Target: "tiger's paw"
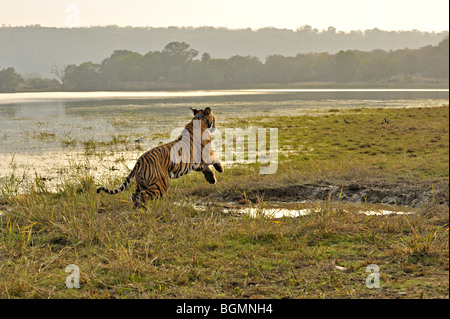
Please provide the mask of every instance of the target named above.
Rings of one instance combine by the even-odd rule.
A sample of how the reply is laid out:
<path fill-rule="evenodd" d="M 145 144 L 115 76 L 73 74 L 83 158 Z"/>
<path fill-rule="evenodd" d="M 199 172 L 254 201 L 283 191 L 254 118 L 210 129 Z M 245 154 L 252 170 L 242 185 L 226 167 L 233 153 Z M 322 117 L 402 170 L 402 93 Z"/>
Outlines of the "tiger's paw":
<path fill-rule="evenodd" d="M 213 164 L 214 168 L 220 173 L 221 173 L 225 170 L 224 169 L 221 163 L 220 162 L 218 163 Z"/>
<path fill-rule="evenodd" d="M 209 170 L 204 170 L 206 171 L 203 171 L 204 176 L 208 183 L 213 184 L 217 183 L 216 182 L 216 179 L 214 174 L 213 171 Z"/>

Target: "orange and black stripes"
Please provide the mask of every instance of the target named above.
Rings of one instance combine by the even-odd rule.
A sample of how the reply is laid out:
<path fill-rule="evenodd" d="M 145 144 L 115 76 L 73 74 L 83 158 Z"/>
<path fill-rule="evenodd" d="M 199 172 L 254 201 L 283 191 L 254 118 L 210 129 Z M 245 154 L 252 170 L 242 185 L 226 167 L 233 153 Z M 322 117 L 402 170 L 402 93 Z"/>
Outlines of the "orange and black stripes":
<path fill-rule="evenodd" d="M 136 164 L 121 186 L 114 190 L 110 190 L 104 187 L 98 187 L 97 193 L 103 191 L 109 194 L 116 194 L 126 189 L 134 177 L 136 180 L 136 190 L 132 197 L 133 202 L 138 206 L 149 199 L 153 199 L 164 196 L 169 186 L 169 179 L 178 178 L 190 172 L 191 170 L 202 171 L 206 179 L 210 183 L 216 183 L 214 173 L 208 166 L 213 163 L 217 171 L 222 172 L 223 168 L 218 159 L 210 149 L 212 162 L 208 163 L 194 158 L 194 143 L 200 142 L 196 145 L 202 155 L 205 146 L 212 141 L 204 140 L 197 141 L 193 131 L 194 125 L 194 121 L 200 121 L 195 124 L 201 128 L 201 134 L 208 129 L 214 128 L 215 120 L 210 107 L 203 110 L 198 110 L 192 109 L 195 115 L 192 121 L 186 125 L 185 129 L 177 140 L 163 145 L 158 146 L 146 152 L 139 157 Z M 177 161 L 172 160 L 177 155 Z"/>

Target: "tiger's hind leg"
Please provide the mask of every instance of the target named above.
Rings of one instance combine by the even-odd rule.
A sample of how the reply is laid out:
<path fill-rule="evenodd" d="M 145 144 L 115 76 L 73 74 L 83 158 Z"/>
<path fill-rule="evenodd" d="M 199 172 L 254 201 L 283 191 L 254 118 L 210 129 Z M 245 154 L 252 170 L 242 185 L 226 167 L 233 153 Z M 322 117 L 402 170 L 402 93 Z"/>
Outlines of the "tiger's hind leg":
<path fill-rule="evenodd" d="M 141 191 L 139 195 L 140 205 L 146 207 L 148 204 L 149 200 L 154 200 L 159 198 L 163 196 L 159 190 L 155 187 L 149 187 L 151 188 Z"/>
<path fill-rule="evenodd" d="M 136 190 L 132 195 L 131 198 L 135 206 L 138 207 L 142 206 L 141 201 L 141 197 L 140 195 L 141 191 L 139 185 L 137 185 Z"/>
<path fill-rule="evenodd" d="M 165 196 L 167 190 L 169 186 L 169 181 L 168 177 L 166 178 L 160 179 L 159 178 L 157 183 L 151 185 L 147 189 L 143 190 L 140 191 L 139 195 L 139 199 L 140 203 L 146 206 L 147 206 L 149 200 L 154 200 L 159 198 Z"/>

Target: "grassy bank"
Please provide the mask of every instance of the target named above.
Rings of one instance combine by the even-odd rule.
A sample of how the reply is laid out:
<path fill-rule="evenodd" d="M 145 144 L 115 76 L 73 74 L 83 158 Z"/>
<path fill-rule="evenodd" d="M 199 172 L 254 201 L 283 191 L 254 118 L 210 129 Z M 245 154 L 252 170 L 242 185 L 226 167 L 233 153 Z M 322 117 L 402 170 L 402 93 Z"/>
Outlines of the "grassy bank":
<path fill-rule="evenodd" d="M 437 189 L 448 183 L 448 106 L 438 108 L 328 110 L 320 114 L 287 118 L 271 114 L 267 117 L 232 120 L 225 125 L 278 127 L 280 158 L 277 174 L 264 176 L 258 174 L 258 164 L 231 167 L 221 174 L 216 185 L 205 184 L 200 174 L 192 173 L 173 182 L 167 197 L 149 204 L 148 209 L 135 209 L 130 200 L 131 189 L 115 196 L 97 195 L 95 189 L 101 183 L 113 187 L 119 185 L 123 179 L 94 180 L 89 167 L 76 168 L 76 176 L 61 183 L 56 192 L 48 192 L 44 182 L 37 177 L 26 193 L 16 193 L 18 179 L 12 175 L 2 179 L 0 212 L 0 297 L 5 298 L 448 298 L 449 281 L 448 254 L 448 203 L 442 201 L 449 186 L 436 196 Z M 331 199 L 322 203 L 314 213 L 298 218 L 271 219 L 223 213 L 220 201 L 233 194 L 242 199 L 242 205 L 250 205 L 246 195 L 253 191 L 307 183 L 325 183 L 365 185 L 376 182 L 382 185 L 429 185 L 432 196 L 411 215 L 368 216 L 344 207 L 343 201 Z M 81 276 L 79 289 L 66 289 L 66 267 L 71 264 L 78 265 Z M 380 289 L 366 288 L 366 266 L 376 264 L 380 271 Z M 256 196 L 250 202 L 254 205 L 264 205 L 265 198 Z M 95 159 L 99 146 L 85 156 Z M 202 209 L 198 204 L 216 204 Z M 391 124 L 382 124 L 385 117 Z"/>
<path fill-rule="evenodd" d="M 415 215 L 369 216 L 341 209 L 339 203 L 331 202 L 323 209 L 313 214 L 299 218 L 287 218 L 275 220 L 223 214 L 219 209 L 198 210 L 176 191 L 172 191 L 169 197 L 151 204 L 148 210 L 132 209 L 127 192 L 115 197 L 102 198 L 96 197 L 93 181 L 86 179 L 73 186 L 67 185 L 56 194 L 38 194 L 33 192 L 13 199 L 1 208 L 8 213 L 1 218 L 1 270 L 0 293 L 3 298 L 221 298 L 420 298 L 448 298 L 448 210 L 432 202 Z M 74 263 L 81 269 L 80 289 L 67 289 L 65 285 L 65 267 Z M 365 286 L 366 266 L 376 264 L 380 269 L 381 289 L 369 289 Z"/>
<path fill-rule="evenodd" d="M 367 108 L 339 109 L 330 109 L 318 112 L 312 116 L 277 116 L 276 112 L 269 114 L 265 117 L 231 119 L 226 125 L 245 128 L 252 127 L 278 128 L 278 168 L 275 174 L 259 175 L 260 166 L 265 164 L 237 165 L 219 176 L 220 183 L 215 186 L 203 184 L 201 176 L 191 175 L 184 179 L 175 181 L 174 185 L 182 185 L 187 194 L 191 194 L 186 186 L 194 183 L 196 193 L 225 199 L 229 197 L 235 199 L 237 194 L 248 193 L 252 191 L 279 188 L 307 183 L 318 184 L 332 184 L 341 187 L 352 185 L 374 185 L 381 188 L 420 192 L 425 190 L 441 197 L 439 201 L 448 203 L 449 145 L 449 111 L 448 106 L 432 108 L 371 109 Z M 383 123 L 386 118 L 389 124 Z"/>

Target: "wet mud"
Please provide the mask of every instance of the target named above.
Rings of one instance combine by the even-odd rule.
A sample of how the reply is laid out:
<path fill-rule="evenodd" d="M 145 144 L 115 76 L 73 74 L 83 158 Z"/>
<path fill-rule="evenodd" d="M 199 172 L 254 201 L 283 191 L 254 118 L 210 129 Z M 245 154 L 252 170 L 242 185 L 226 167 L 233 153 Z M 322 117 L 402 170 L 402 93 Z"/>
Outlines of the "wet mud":
<path fill-rule="evenodd" d="M 425 182 L 414 184 L 406 182 L 395 182 L 378 181 L 369 183 L 365 182 L 358 183 L 356 182 L 328 183 L 330 182 L 308 183 L 278 187 L 263 187 L 239 191 L 224 191 L 216 196 L 218 200 L 225 201 L 241 202 L 244 201 L 257 202 L 262 199 L 266 202 L 270 201 L 301 202 L 333 200 L 334 201 L 339 200 L 345 202 L 360 203 L 383 204 L 405 206 L 416 208 L 431 202 L 448 206 L 449 200 L 449 185 L 445 181 L 429 182 Z"/>

